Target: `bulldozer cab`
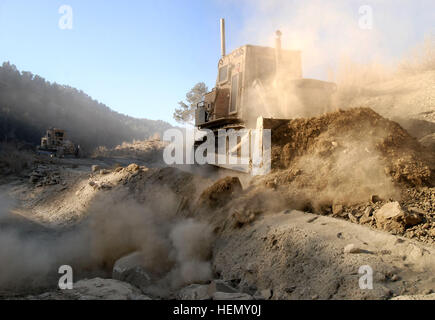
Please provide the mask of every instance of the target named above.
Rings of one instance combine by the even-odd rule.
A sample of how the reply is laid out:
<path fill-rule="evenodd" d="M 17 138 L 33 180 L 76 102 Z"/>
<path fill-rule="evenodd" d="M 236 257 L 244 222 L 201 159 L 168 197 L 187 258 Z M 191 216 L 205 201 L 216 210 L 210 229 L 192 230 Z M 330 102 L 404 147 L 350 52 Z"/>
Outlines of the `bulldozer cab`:
<path fill-rule="evenodd" d="M 288 119 L 296 116 L 308 116 L 319 111 L 323 112 L 327 111 L 331 94 L 335 89 L 335 84 L 317 80 L 302 78 L 302 71 L 301 52 L 296 50 L 282 50 L 281 45 L 281 31 L 276 32 L 275 47 L 268 47 L 249 45 L 245 45 L 228 54 L 225 53 L 225 29 L 223 18 L 221 24 L 221 42 L 222 56 L 218 63 L 218 74 L 215 88 L 204 96 L 204 101 L 199 104 L 195 111 L 195 125 L 200 129 L 212 129 L 230 127 L 236 128 L 251 127 L 255 126 L 259 117 Z"/>
<path fill-rule="evenodd" d="M 218 67 L 218 74 L 216 82 L 216 87 L 209 93 L 205 95 L 204 102 L 197 107 L 196 114 L 196 125 L 200 127 L 212 127 L 225 120 L 236 123 L 242 119 L 249 113 L 249 108 L 245 105 L 249 98 L 249 88 L 256 84 L 266 83 L 270 83 L 276 76 L 277 65 L 276 60 L 276 53 L 274 48 L 249 45 L 245 45 L 224 56 L 219 60 Z M 281 51 L 280 62 L 281 66 L 285 66 L 285 71 L 288 76 L 293 79 L 300 79 L 302 75 L 301 59 L 301 55 L 299 51 L 287 51 Z"/>
<path fill-rule="evenodd" d="M 70 141 L 66 139 L 66 134 L 65 130 L 55 128 L 51 128 L 46 131 L 46 135 L 42 137 L 40 146 L 38 147 L 38 151 L 43 154 L 49 154 L 55 156 L 61 157 L 71 155 L 78 157 L 79 156 L 80 148 Z"/>
<path fill-rule="evenodd" d="M 58 129 L 54 128 L 51 128 L 46 131 L 46 135 L 41 139 L 41 148 L 48 149 L 56 149 L 56 147 L 62 146 L 64 142 L 65 135 L 65 131 L 63 130 Z"/>
<path fill-rule="evenodd" d="M 269 143 L 271 130 L 290 121 L 296 117 L 305 117 L 320 113 L 327 112 L 330 106 L 331 96 L 335 89 L 335 84 L 318 80 L 302 78 L 302 71 L 301 52 L 294 50 L 282 50 L 281 45 L 281 31 L 276 32 L 275 47 L 268 47 L 252 45 L 244 45 L 226 55 L 225 48 L 225 33 L 224 20 L 221 18 L 221 57 L 218 63 L 216 84 L 214 89 L 205 95 L 203 101 L 196 106 L 195 113 L 195 126 L 201 131 L 210 130 L 214 135 L 214 151 L 210 153 L 211 164 L 235 170 L 257 174 L 266 172 L 270 166 L 270 152 Z M 195 140 L 195 147 L 200 146 L 208 140 L 204 134 Z M 236 164 L 229 161 L 230 157 L 237 158 Z M 228 139 L 230 135 L 235 139 L 233 145 Z M 248 151 L 248 155 L 242 155 L 243 148 Z M 261 155 L 257 159 L 252 155 Z M 226 161 L 214 161 L 221 158 Z M 226 135 L 219 134 L 226 131 Z"/>

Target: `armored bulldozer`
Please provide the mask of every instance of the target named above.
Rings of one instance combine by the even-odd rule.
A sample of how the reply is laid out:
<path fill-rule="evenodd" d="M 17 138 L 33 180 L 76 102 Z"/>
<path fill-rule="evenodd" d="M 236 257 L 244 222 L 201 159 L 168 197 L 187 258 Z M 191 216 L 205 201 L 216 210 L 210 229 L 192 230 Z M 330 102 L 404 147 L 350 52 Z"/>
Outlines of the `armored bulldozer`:
<path fill-rule="evenodd" d="M 202 130 L 214 131 L 216 139 L 216 156 L 224 152 L 226 157 L 232 153 L 240 155 L 240 140 L 251 140 L 251 131 L 255 129 L 259 131 L 266 129 L 273 129 L 297 117 L 305 117 L 327 112 L 331 109 L 331 97 L 337 87 L 334 83 L 312 79 L 306 79 L 302 77 L 301 51 L 283 50 L 281 46 L 281 31 L 276 32 L 275 48 L 252 45 L 243 45 L 227 55 L 225 45 L 225 21 L 221 18 L 221 57 L 218 63 L 218 74 L 215 88 L 204 96 L 204 100 L 198 104 L 195 113 L 195 127 Z M 240 130 L 244 131 L 237 145 L 232 145 L 228 142 L 219 141 L 218 130 Z M 249 172 L 253 169 L 252 159 L 248 159 L 241 165 L 218 165 L 234 169 Z M 205 141 L 202 137 L 194 142 L 197 146 Z M 219 143 L 225 144 L 224 148 L 218 148 Z M 262 153 L 264 149 L 256 151 Z"/>
<path fill-rule="evenodd" d="M 38 153 L 43 154 L 47 154 L 53 157 L 62 157 L 69 156 L 80 157 L 80 146 L 75 144 L 70 141 L 66 139 L 66 134 L 65 130 L 55 128 L 51 128 L 46 131 L 46 135 L 41 138 L 41 143 L 38 147 Z"/>

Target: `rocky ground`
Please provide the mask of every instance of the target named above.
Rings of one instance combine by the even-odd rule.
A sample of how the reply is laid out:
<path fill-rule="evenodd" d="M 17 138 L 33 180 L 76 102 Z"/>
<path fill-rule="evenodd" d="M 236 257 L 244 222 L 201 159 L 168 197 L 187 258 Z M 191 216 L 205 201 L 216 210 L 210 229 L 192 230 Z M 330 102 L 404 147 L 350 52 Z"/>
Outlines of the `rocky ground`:
<path fill-rule="evenodd" d="M 90 159 L 51 159 L 30 155 L 13 170 L 9 167 L 18 160 L 2 161 L 0 221 L 0 248 L 0 261 L 9 261 L 0 276 L 0 296 L 7 299 L 242 299 L 392 299 L 432 298 L 435 282 L 433 277 L 435 228 L 434 152 L 400 126 L 366 108 L 357 108 L 310 119 L 293 120 L 274 132 L 273 170 L 268 176 L 254 177 L 202 167 L 165 167 L 149 152 L 161 155 L 164 144 L 156 141 L 137 143 L 111 150 Z M 58 270 L 59 265 L 71 265 L 75 271 L 74 290 L 57 290 Z M 373 289 L 360 289 L 361 270 L 373 271 Z"/>

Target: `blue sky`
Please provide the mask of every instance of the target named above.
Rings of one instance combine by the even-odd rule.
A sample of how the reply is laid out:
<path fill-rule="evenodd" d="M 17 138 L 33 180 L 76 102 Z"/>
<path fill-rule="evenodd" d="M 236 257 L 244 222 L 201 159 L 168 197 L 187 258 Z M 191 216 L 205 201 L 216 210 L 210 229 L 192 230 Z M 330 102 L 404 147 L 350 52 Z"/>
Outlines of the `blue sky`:
<path fill-rule="evenodd" d="M 214 84 L 220 51 L 219 44 L 219 18 L 226 17 L 227 23 L 228 51 L 247 42 L 254 44 L 271 45 L 274 30 L 288 23 L 288 30 L 297 31 L 301 24 L 292 26 L 292 22 L 306 21 L 304 32 L 312 25 L 313 34 L 322 37 L 322 26 L 298 18 L 302 3 L 318 4 L 318 1 L 276 0 L 265 1 L 255 0 L 170 0 L 151 1 L 145 0 L 58 0 L 0 0 L 0 62 L 9 61 L 23 71 L 30 71 L 50 81 L 72 86 L 84 91 L 95 99 L 122 113 L 141 118 L 160 119 L 173 123 L 172 114 L 178 102 L 195 83 L 202 80 L 211 88 Z M 398 56 L 423 39 L 424 35 L 434 30 L 435 6 L 433 0 L 407 1 L 396 0 L 362 1 L 348 1 L 330 0 L 332 11 L 341 13 L 335 19 L 341 20 L 341 14 L 350 18 L 346 23 L 357 25 L 359 5 L 367 3 L 373 5 L 374 28 L 381 28 L 385 32 L 377 32 L 375 44 L 388 57 Z M 57 26 L 61 15 L 58 11 L 60 6 L 66 4 L 73 9 L 73 30 L 62 30 Z M 324 59 L 314 64 L 314 55 L 308 55 L 309 66 L 304 66 L 306 77 L 323 77 L 319 67 L 329 62 Z M 319 43 L 318 52 L 322 52 L 322 45 L 338 40 L 324 29 L 323 44 Z M 294 45 L 305 46 L 308 42 L 288 42 Z M 311 41 L 309 48 L 313 52 L 313 43 L 320 41 Z M 329 20 L 322 22 L 329 26 Z M 336 53 L 328 52 L 331 57 Z"/>

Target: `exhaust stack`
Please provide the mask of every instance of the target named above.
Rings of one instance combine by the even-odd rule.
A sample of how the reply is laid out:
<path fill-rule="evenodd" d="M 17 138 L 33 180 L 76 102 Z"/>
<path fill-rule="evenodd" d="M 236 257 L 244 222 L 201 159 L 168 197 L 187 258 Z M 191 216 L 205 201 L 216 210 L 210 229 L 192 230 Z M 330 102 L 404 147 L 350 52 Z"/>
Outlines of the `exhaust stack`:
<path fill-rule="evenodd" d="M 226 53 L 225 29 L 225 21 L 222 17 L 222 19 L 220 19 L 220 23 L 221 37 L 221 53 L 222 57 L 225 57 Z"/>
<path fill-rule="evenodd" d="M 282 47 L 281 38 L 282 34 L 280 30 L 278 30 L 276 31 L 275 48 L 275 52 L 276 66 L 276 70 L 278 70 L 281 63 L 281 53 Z"/>

